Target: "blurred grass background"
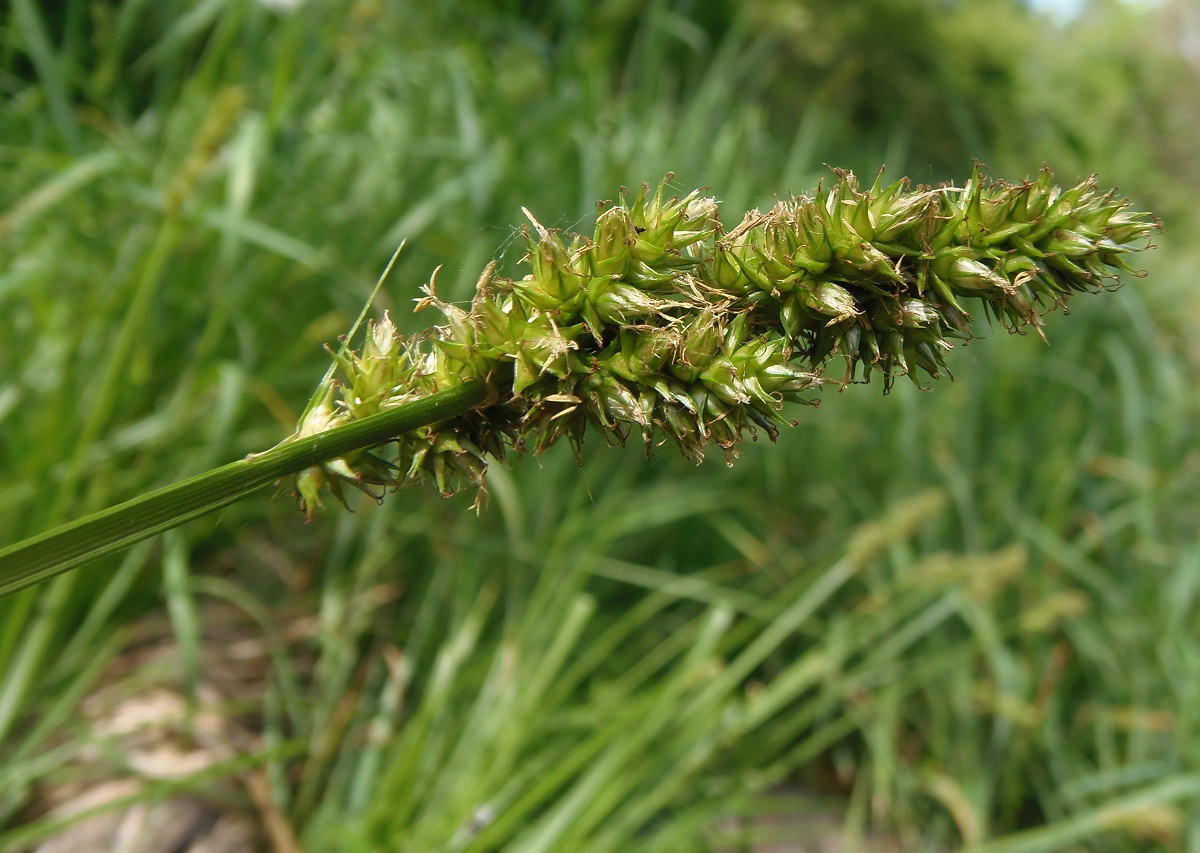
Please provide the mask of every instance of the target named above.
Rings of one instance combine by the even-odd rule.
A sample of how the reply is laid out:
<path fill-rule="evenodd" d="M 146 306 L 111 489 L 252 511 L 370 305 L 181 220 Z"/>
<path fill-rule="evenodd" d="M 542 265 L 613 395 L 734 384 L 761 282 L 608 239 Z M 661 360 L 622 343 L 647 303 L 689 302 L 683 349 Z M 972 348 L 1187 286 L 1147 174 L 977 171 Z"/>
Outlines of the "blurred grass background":
<path fill-rule="evenodd" d="M 956 379 L 933 389 L 830 388 L 774 446 L 752 445 L 733 468 L 614 448 L 590 455 L 581 474 L 565 448 L 494 471 L 488 510 L 409 491 L 307 524 L 286 497 L 247 501 L 127 553 L 0 602 L 0 846 L 31 848 L 63 827 L 54 805 L 108 779 L 140 779 L 131 801 L 159 802 L 186 791 L 220 810 L 250 814 L 271 850 L 754 850 L 800 840 L 832 810 L 847 850 L 1200 850 L 1200 494 L 1195 199 L 1200 191 L 1200 17 L 1191 3 L 1092 0 L 1077 18 L 1050 18 L 1014 0 L 727 0 L 263 3 L 258 0 L 12 0 L 0 14 L 0 532 L 5 543 L 279 441 L 288 433 L 328 363 L 321 347 L 347 329 L 398 242 L 409 241 L 377 304 L 415 330 L 407 305 L 439 263 L 444 297 L 466 298 L 490 257 L 516 274 L 521 204 L 549 225 L 589 227 L 595 201 L 673 170 L 680 190 L 707 185 L 733 221 L 745 209 L 812 188 L 831 165 L 931 182 L 966 178 L 972 157 L 1014 180 L 1048 163 L 1065 184 L 1094 172 L 1167 224 L 1145 278 L 1048 318 L 1048 344 L 987 329 L 950 360 Z M 167 688 L 185 710 L 168 728 L 207 758 L 202 767 L 155 773 L 104 721 L 112 707 Z"/>

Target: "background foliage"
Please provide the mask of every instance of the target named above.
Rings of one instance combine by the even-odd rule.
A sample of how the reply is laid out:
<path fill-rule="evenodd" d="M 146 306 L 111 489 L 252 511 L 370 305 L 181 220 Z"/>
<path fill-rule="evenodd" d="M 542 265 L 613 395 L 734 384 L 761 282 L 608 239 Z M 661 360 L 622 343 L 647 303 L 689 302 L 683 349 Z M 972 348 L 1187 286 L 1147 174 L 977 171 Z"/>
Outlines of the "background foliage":
<path fill-rule="evenodd" d="M 988 332 L 950 357 L 957 381 L 924 395 L 912 387 L 828 389 L 776 446 L 750 446 L 733 469 L 625 449 L 594 454 L 581 475 L 565 449 L 494 472 L 489 510 L 410 491 L 305 525 L 287 498 L 245 502 L 160 541 L 0 602 L 0 815 L 13 845 L 51 832 L 50 794 L 85 779 L 149 775 L 96 726 L 88 694 L 169 682 L 192 710 L 181 727 L 194 738 L 200 710 L 239 722 L 247 734 L 211 768 L 170 784 L 280 821 L 268 834 L 317 850 L 518 850 L 703 849 L 771 831 L 755 814 L 805 811 L 817 794 L 834 798 L 850 835 L 886 830 L 910 849 L 1190 849 L 1200 845 L 1200 695 L 1200 530 L 1195 269 L 1198 17 L 1186 3 L 1092 2 L 1079 20 L 1052 21 L 1015 2 L 909 0 L 700 2 L 333 2 L 274 9 L 250 0 L 13 1 L 0 18 L 0 534 L 6 542 L 275 442 L 289 431 L 328 361 L 321 348 L 348 327 L 397 242 L 409 243 L 378 304 L 415 329 L 406 307 L 437 264 L 444 298 L 465 298 L 489 257 L 516 273 L 521 204 L 550 226 L 587 223 L 596 200 L 672 170 L 681 189 L 705 185 L 733 211 L 811 188 L 832 165 L 932 182 L 965 178 L 973 156 L 1010 179 L 1049 163 L 1066 184 L 1095 171 L 1167 222 L 1147 278 L 1047 321 L 1050 344 Z M 266 651 L 255 686 L 223 684 L 211 659 L 231 620 Z M 173 638 L 167 672 L 127 664 L 153 624 Z"/>

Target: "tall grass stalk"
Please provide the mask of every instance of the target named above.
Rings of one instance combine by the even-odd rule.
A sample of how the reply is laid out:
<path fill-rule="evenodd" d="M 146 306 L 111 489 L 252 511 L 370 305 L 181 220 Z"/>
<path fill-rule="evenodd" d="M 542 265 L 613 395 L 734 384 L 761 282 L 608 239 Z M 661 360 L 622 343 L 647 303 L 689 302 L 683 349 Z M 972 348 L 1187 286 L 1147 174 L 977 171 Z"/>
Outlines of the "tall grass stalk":
<path fill-rule="evenodd" d="M 358 421 L 350 428 L 302 437 L 246 459 L 228 464 L 182 482 L 155 491 L 0 550 L 0 596 L 11 593 L 105 555 L 117 552 L 135 543 L 220 508 L 277 481 L 366 446 L 373 446 L 404 432 L 466 411 L 485 402 L 488 392 L 484 382 L 468 382 Z"/>
<path fill-rule="evenodd" d="M 527 434 L 538 453 L 567 436 L 579 451 L 588 424 L 615 444 L 640 427 L 648 453 L 659 433 L 674 441 L 686 457 L 700 461 L 706 444 L 716 443 L 732 461 L 745 430 L 764 429 L 773 440 L 787 420 L 780 409 L 823 381 L 826 361 L 839 354 L 848 362 L 843 384 L 880 372 L 887 390 L 896 374 L 941 376 L 951 338 L 970 338 L 970 316 L 961 302 L 975 300 L 1012 330 L 1040 323 L 1040 312 L 1064 305 L 1073 292 L 1103 290 L 1157 224 L 1110 193 L 1097 193 L 1094 179 L 1064 191 L 1050 183 L 1050 174 L 1016 185 L 987 180 L 977 168 L 965 187 L 911 188 L 906 180 L 862 190 L 851 173 L 840 173 L 833 188 L 751 213 L 726 234 L 712 198 L 666 196 L 666 182 L 600 214 L 593 239 L 552 233 L 531 217 L 536 236 L 526 238 L 533 273 L 516 282 L 496 278 L 494 261 L 482 274 L 470 312 L 440 300 L 431 281 L 417 307 L 435 305 L 448 322 L 424 337 L 404 339 L 387 317 L 370 325 L 362 352 L 335 354 L 343 380 L 322 382 L 292 438 L 280 446 L 0 550 L 0 596 L 18 590 L 231 503 L 269 483 L 297 473 L 297 491 L 311 515 L 327 488 L 341 499 L 343 480 L 363 489 L 430 477 L 449 496 L 461 477 L 483 490 L 488 457 L 501 458 Z M 179 228 L 163 228 L 100 387 L 100 400 L 109 400 L 134 327 Z M 106 415 L 103 408 L 84 425 L 85 447 Z M 70 493 L 80 457 L 78 453 L 60 492 Z M 372 452 L 396 444 L 395 461 Z"/>

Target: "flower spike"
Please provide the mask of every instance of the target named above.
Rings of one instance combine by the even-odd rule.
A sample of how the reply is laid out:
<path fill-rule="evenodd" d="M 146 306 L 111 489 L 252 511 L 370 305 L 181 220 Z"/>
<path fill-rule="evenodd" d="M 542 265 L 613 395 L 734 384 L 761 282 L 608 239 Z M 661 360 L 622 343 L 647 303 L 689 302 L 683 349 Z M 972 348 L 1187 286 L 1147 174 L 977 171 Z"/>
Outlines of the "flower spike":
<path fill-rule="evenodd" d="M 829 361 L 839 357 L 847 363 L 841 387 L 881 374 L 886 392 L 897 376 L 940 378 L 954 341 L 971 337 L 969 305 L 978 305 L 1010 331 L 1040 327 L 1040 317 L 1078 293 L 1114 288 L 1118 271 L 1130 271 L 1124 256 L 1145 249 L 1158 222 L 1109 192 L 1099 192 L 1094 176 L 1067 190 L 1052 185 L 1050 171 L 1016 185 L 991 178 L 977 165 L 964 186 L 912 187 L 906 179 L 885 186 L 882 170 L 866 190 L 849 171 L 836 170 L 834 184 L 747 215 L 726 233 L 715 201 L 694 190 L 681 198 L 669 195 L 667 180 L 600 209 L 593 237 L 546 228 L 525 209 L 528 274 L 518 280 L 500 278 L 494 260 L 483 273 L 469 311 L 438 299 L 433 276 L 416 308 L 441 312 L 443 323 L 416 337 L 400 336 L 388 316 L 370 325 L 362 349 L 337 357 L 341 381 L 328 386 L 296 433 L 300 438 L 472 380 L 486 380 L 492 392 L 486 404 L 466 414 L 394 437 L 390 453 L 362 452 L 304 472 L 295 484 L 310 513 L 326 488 L 340 499 L 344 481 L 357 486 L 433 481 L 445 496 L 467 484 L 483 491 L 487 462 L 528 446 L 540 453 L 564 437 L 578 450 L 588 426 L 615 444 L 640 431 L 648 452 L 669 439 L 697 463 L 714 443 L 732 460 L 744 435 L 762 428 L 772 439 L 788 420 L 783 402 L 815 402 L 805 394 L 823 383 Z"/>

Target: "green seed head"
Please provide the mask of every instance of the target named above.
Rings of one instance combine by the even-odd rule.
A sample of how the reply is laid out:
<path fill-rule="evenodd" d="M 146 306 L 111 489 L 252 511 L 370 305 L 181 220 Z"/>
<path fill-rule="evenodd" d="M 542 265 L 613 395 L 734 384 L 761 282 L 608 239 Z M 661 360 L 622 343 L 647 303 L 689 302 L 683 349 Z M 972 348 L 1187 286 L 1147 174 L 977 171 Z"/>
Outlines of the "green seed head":
<path fill-rule="evenodd" d="M 729 233 L 722 230 L 715 200 L 694 191 L 680 198 L 668 194 L 668 179 L 600 211 L 592 238 L 545 229 L 527 210 L 527 274 L 514 281 L 497 276 L 495 261 L 485 269 L 470 309 L 441 301 L 431 280 L 417 306 L 441 314 L 441 324 L 415 338 L 401 336 L 388 315 L 370 326 L 361 351 L 336 355 L 341 381 L 325 386 L 296 432 L 306 436 L 472 379 L 485 379 L 494 392 L 488 406 L 397 437 L 387 452 L 363 453 L 306 471 L 294 485 L 310 513 L 327 490 L 340 499 L 344 482 L 360 487 L 432 480 L 445 495 L 465 484 L 482 489 L 488 460 L 527 446 L 540 453 L 564 437 L 578 449 L 589 426 L 610 442 L 622 443 L 636 431 L 650 450 L 669 438 L 694 462 L 714 443 L 732 460 L 745 433 L 761 428 L 772 438 L 787 421 L 781 408 L 822 384 L 830 358 L 846 361 L 843 385 L 881 374 L 886 391 L 898 375 L 941 377 L 952 339 L 970 337 L 970 304 L 1013 329 L 1032 323 L 1077 292 L 1108 289 L 1130 253 L 1142 250 L 1159 223 L 1088 181 L 1066 189 L 1055 187 L 1045 169 L 1035 180 L 1012 184 L 990 179 L 977 167 L 964 187 L 913 188 L 904 180 L 884 186 L 881 172 L 865 191 L 851 172 L 838 172 L 832 187 L 780 202 L 768 212 L 751 211 Z"/>

